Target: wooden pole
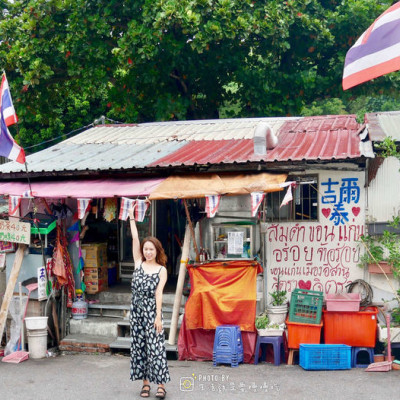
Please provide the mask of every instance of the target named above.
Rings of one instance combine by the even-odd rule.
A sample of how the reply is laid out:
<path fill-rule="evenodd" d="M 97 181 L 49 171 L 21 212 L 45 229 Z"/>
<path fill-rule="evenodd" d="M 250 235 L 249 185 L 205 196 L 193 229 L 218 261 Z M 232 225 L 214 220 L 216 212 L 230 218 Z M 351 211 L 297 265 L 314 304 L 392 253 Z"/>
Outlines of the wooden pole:
<path fill-rule="evenodd" d="M 174 302 L 168 342 L 171 346 L 175 344 L 177 330 L 178 326 L 179 314 L 180 309 L 184 283 L 186 271 L 186 267 L 188 262 L 190 241 L 190 228 L 189 224 L 187 224 L 185 232 L 179 271 L 177 284 Z"/>
<path fill-rule="evenodd" d="M 20 271 L 24 256 L 24 251 L 27 246 L 23 244 L 19 244 L 18 247 L 11 272 L 8 281 L 0 312 L 0 341 L 3 336 L 5 326 L 9 307 L 14 290 L 18 277 Z"/>
<path fill-rule="evenodd" d="M 60 337 L 59 324 L 57 312 L 56 308 L 56 304 L 55 299 L 52 303 L 52 315 L 54 326 L 56 342 L 56 346 L 58 346 L 60 342 Z"/>
<path fill-rule="evenodd" d="M 196 261 L 198 262 L 200 257 L 199 256 L 199 251 L 198 249 L 194 230 L 190 216 L 190 215 L 187 204 L 186 199 L 183 199 L 186 214 L 189 226 L 193 241 L 194 248 L 196 255 Z"/>

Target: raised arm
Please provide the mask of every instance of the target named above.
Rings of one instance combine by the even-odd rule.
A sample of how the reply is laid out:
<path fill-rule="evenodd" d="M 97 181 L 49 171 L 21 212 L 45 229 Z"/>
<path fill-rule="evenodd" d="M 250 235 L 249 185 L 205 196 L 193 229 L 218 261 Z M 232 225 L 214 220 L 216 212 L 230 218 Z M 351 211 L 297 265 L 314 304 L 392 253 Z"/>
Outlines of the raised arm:
<path fill-rule="evenodd" d="M 142 255 L 140 247 L 140 242 L 137 228 L 134 216 L 134 210 L 132 207 L 129 211 L 130 226 L 131 230 L 132 238 L 132 247 L 133 257 L 135 264 L 135 268 L 140 265 L 140 264 L 142 260 Z"/>

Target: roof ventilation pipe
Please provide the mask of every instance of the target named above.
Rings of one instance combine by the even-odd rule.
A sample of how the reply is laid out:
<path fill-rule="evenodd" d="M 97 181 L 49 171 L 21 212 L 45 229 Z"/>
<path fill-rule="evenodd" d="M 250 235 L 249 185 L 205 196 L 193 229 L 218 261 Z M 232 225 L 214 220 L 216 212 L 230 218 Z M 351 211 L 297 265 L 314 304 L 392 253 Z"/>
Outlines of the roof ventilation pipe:
<path fill-rule="evenodd" d="M 267 154 L 267 149 L 272 149 L 276 147 L 278 143 L 278 138 L 273 132 L 272 128 L 268 124 L 264 122 L 260 122 L 255 129 L 253 138 L 254 144 L 254 154 L 262 156 Z"/>

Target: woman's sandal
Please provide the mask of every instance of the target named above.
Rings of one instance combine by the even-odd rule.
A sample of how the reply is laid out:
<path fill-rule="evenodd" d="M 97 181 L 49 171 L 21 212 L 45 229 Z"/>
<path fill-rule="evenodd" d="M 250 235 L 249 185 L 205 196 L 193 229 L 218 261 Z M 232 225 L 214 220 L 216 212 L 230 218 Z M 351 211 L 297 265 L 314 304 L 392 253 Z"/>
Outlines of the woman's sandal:
<path fill-rule="evenodd" d="M 141 397 L 146 398 L 150 396 L 150 385 L 144 384 L 142 387 L 140 394 Z M 147 388 L 149 389 L 146 389 Z"/>
<path fill-rule="evenodd" d="M 157 392 L 155 396 L 155 397 L 159 399 L 163 399 L 165 398 L 167 393 L 165 389 L 166 388 L 160 387 L 158 387 Z"/>

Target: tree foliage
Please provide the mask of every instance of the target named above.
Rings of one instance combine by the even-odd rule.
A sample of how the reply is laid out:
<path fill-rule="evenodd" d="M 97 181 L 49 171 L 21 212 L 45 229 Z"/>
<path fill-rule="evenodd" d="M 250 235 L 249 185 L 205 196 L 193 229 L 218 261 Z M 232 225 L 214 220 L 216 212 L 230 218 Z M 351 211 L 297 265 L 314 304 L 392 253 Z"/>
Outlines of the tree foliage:
<path fill-rule="evenodd" d="M 345 93 L 341 90 L 341 79 L 345 54 L 360 34 L 390 5 L 392 1 L 358 0 L 265 0 L 108 0 L 17 0 L 4 3 L 0 26 L 0 63 L 7 73 L 20 123 L 20 141 L 26 147 L 88 124 L 100 115 L 124 122 L 138 122 L 159 120 L 217 118 L 221 115 L 239 117 L 291 115 L 299 114 L 304 106 L 332 97 L 348 104 L 359 95 L 367 96 L 379 90 L 388 96 L 398 87 L 398 76 L 394 74 Z"/>

